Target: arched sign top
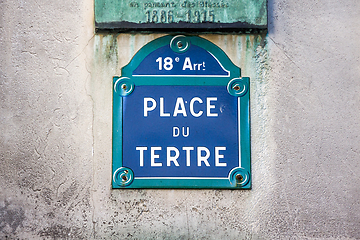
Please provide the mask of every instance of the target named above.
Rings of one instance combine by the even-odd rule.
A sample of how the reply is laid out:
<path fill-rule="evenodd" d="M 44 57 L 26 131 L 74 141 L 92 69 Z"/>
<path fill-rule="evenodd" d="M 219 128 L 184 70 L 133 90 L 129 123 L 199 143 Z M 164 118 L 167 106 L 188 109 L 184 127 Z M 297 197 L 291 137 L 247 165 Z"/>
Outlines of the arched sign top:
<path fill-rule="evenodd" d="M 133 72 L 133 76 L 158 76 L 187 77 L 191 76 L 196 77 L 230 77 L 230 71 L 226 70 L 214 55 L 202 48 L 195 45 L 190 45 L 188 48 L 189 50 L 185 52 L 176 52 L 171 49 L 169 44 L 162 47 L 154 51 L 145 58 Z"/>
<path fill-rule="evenodd" d="M 224 52 L 214 44 L 209 41 L 199 37 L 178 35 L 179 36 L 167 36 L 154 40 L 146 45 L 138 51 L 129 64 L 122 69 L 122 75 L 136 79 L 140 77 L 143 79 L 137 84 L 146 85 L 143 80 L 147 77 L 154 77 L 159 78 L 163 77 L 186 78 L 174 84 L 174 79 L 162 79 L 152 83 L 156 85 L 162 84 L 171 85 L 197 85 L 199 81 L 191 78 L 225 78 L 221 80 L 209 80 L 212 85 L 217 85 L 227 83 L 230 79 L 241 76 L 240 68 L 234 65 Z"/>
<path fill-rule="evenodd" d="M 234 65 L 223 51 L 212 43 L 199 37 L 178 35 L 159 38 L 147 44 L 139 50 L 127 66 L 123 68 L 121 77 L 114 77 L 113 94 L 113 171 L 112 182 L 113 188 L 208 188 L 251 189 L 250 152 L 249 99 L 249 78 L 240 78 L 240 68 Z"/>

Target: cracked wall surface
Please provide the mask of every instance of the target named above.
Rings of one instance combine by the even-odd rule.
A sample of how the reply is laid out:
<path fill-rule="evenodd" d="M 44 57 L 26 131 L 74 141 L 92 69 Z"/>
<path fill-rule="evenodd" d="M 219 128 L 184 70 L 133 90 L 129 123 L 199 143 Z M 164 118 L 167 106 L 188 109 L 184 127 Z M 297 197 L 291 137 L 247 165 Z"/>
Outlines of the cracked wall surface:
<path fill-rule="evenodd" d="M 248 191 L 220 190 L 111 190 L 112 76 L 121 75 L 121 69 L 144 44 L 165 34 L 134 34 L 94 33 L 93 0 L 80 0 L 53 2 L 39 0 L 30 2 L 2 0 L 0 4 L 0 187 L 0 239 L 271 239 L 360 239 L 360 138 L 360 82 L 360 49 L 358 45 L 360 32 L 360 2 L 353 0 L 344 2 L 331 0 L 325 2 L 268 0 L 269 25 L 268 34 L 229 35 L 204 34 L 200 36 L 218 45 L 251 81 L 251 148 L 253 189 Z"/>
<path fill-rule="evenodd" d="M 1 168 L 0 181 L 1 185 L 0 202 L 0 238 L 20 239 L 63 238 L 86 239 L 91 235 L 92 227 L 91 212 L 92 150 L 92 100 L 87 94 L 87 82 L 90 77 L 91 62 L 86 62 L 86 45 L 93 34 L 92 28 L 87 29 L 89 17 L 84 15 L 87 3 L 79 1 L 69 1 L 55 5 L 47 1 L 0 1 L 0 32 L 1 51 L 0 64 L 0 122 L 0 154 Z"/>

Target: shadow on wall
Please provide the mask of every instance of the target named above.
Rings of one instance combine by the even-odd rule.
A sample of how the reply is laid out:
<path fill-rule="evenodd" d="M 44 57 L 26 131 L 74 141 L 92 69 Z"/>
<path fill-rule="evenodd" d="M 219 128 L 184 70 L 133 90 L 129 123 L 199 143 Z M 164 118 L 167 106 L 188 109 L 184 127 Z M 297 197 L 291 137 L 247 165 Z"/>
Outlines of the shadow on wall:
<path fill-rule="evenodd" d="M 0 231 L 4 233 L 5 234 L 14 234 L 18 227 L 23 227 L 23 223 L 25 219 L 25 213 L 23 209 L 21 208 L 13 208 L 11 207 L 9 202 L 5 200 L 5 205 L 4 207 L 0 207 Z M 9 237 L 5 235 L 5 238 Z"/>

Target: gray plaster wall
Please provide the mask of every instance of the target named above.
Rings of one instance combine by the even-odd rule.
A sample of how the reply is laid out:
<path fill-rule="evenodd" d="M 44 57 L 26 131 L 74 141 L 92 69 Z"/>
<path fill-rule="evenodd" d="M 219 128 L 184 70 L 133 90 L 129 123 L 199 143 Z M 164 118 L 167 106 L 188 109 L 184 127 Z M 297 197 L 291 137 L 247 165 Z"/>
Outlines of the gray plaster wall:
<path fill-rule="evenodd" d="M 242 75 L 251 78 L 252 190 L 111 190 L 112 76 L 121 74 L 120 70 L 144 44 L 162 35 L 158 34 L 94 34 L 93 0 L 36 1 L 2 0 L 0 5 L 0 239 L 360 239 L 360 61 L 360 16 L 360 2 L 356 0 L 300 1 L 268 0 L 269 30 L 267 35 L 201 35 L 223 49 L 235 64 L 242 69 Z"/>

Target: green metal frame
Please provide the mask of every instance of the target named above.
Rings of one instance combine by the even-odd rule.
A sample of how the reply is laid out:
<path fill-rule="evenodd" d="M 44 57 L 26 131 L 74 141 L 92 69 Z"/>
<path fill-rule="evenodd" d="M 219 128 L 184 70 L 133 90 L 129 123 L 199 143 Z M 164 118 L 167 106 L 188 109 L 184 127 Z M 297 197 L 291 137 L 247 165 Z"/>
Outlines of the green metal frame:
<path fill-rule="evenodd" d="M 128 65 L 122 68 L 122 77 L 113 77 L 113 143 L 112 188 L 205 188 L 228 189 L 251 189 L 250 133 L 249 83 L 250 79 L 246 77 L 241 77 L 241 69 L 234 65 L 224 52 L 214 44 L 202 38 L 195 36 L 175 36 L 169 35 L 154 40 L 143 47 L 137 52 Z M 240 113 L 239 124 L 241 134 L 239 139 L 241 160 L 238 167 L 233 169 L 227 177 L 221 178 L 136 178 L 132 170 L 127 168 L 122 165 L 122 151 L 123 135 L 122 137 L 123 105 L 122 98 L 131 93 L 135 86 L 153 85 L 176 86 L 227 86 L 229 93 L 238 98 L 239 109 Z M 146 56 L 157 49 L 171 43 L 172 39 L 177 37 L 183 39 L 182 41 L 189 41 L 194 45 L 198 46 L 206 50 L 216 57 L 223 66 L 230 71 L 230 76 L 222 77 L 211 77 L 193 76 L 189 77 L 173 76 L 133 76 L 132 73 L 136 69 Z M 121 88 L 124 84 L 127 86 L 125 89 Z"/>

